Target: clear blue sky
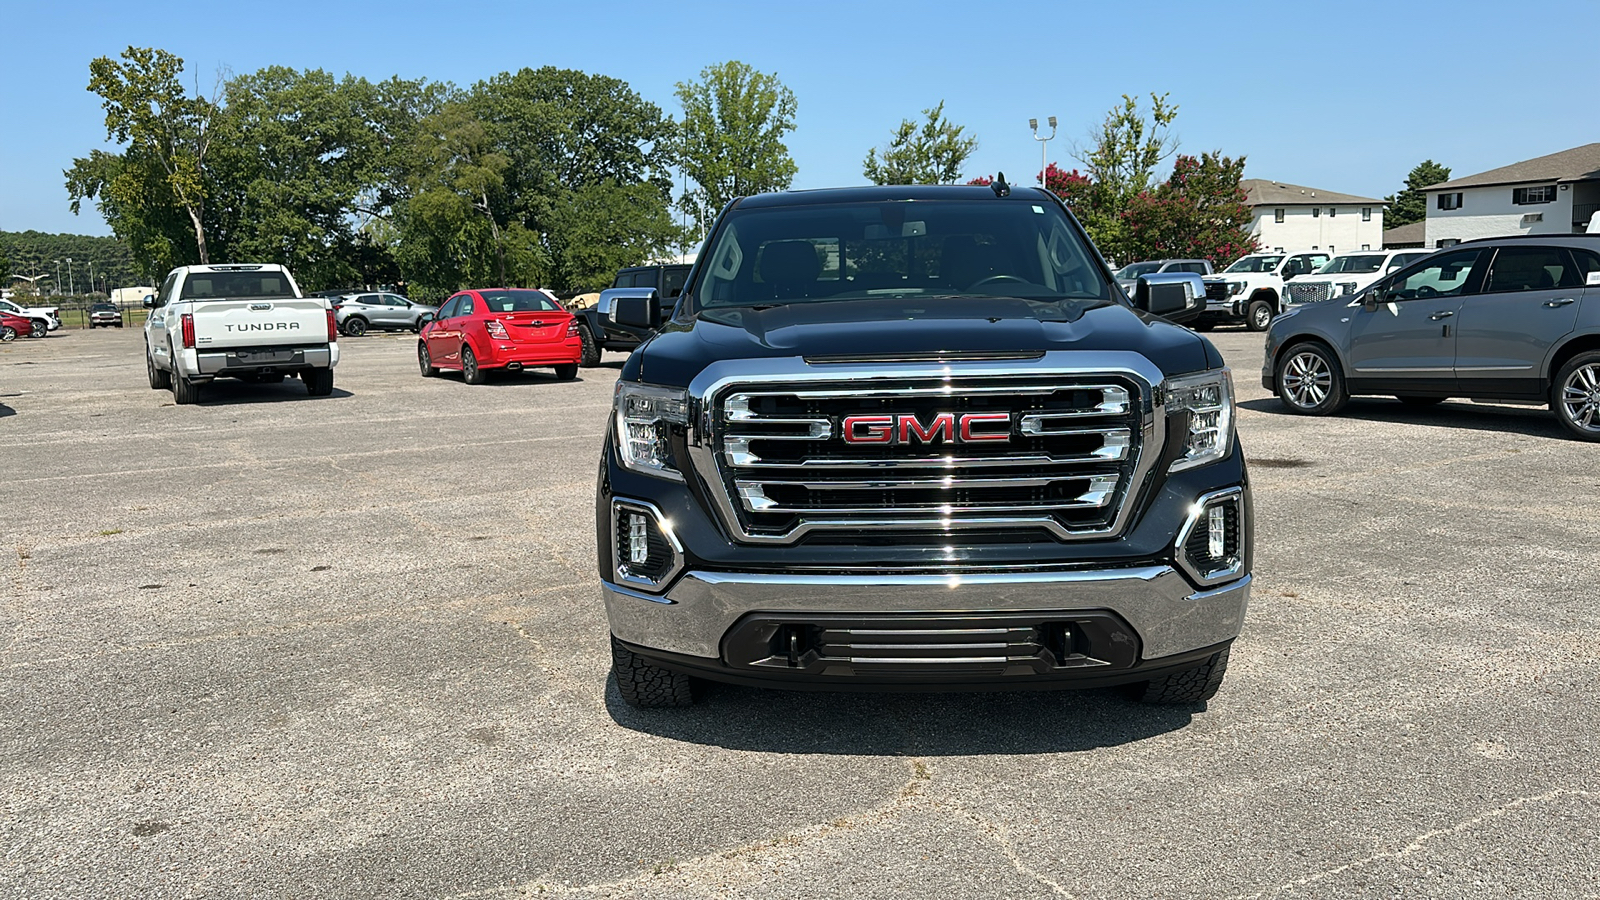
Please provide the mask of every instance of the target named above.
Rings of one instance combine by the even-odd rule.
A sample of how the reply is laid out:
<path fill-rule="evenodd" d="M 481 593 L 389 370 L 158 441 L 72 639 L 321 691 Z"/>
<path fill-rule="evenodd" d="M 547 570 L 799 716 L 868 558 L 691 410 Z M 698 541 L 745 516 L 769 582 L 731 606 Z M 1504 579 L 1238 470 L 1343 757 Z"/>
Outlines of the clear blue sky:
<path fill-rule="evenodd" d="M 1004 170 L 1014 183 L 1035 177 L 1040 157 L 1026 120 L 1057 115 L 1062 135 L 1049 145 L 1051 159 L 1073 166 L 1070 149 L 1123 93 L 1169 92 L 1180 108 L 1176 131 L 1186 152 L 1214 149 L 1248 157 L 1247 174 L 1373 197 L 1393 193 L 1413 164 L 1430 157 L 1462 175 L 1600 140 L 1594 109 L 1596 78 L 1581 35 L 1600 11 L 1597 0 L 1517 4 L 1483 2 L 1169 3 L 956 2 L 648 3 L 608 2 L 368 2 L 190 3 L 46 3 L 0 0 L 7 38 L 0 82 L 0 229 L 109 233 L 97 211 L 70 214 L 61 172 L 77 157 L 106 144 L 99 100 L 85 90 L 88 60 L 135 45 L 160 47 L 180 55 L 207 90 L 221 67 L 242 74 L 272 63 L 380 78 L 396 74 L 467 85 L 500 72 L 549 64 L 617 76 L 670 113 L 679 113 L 672 87 L 710 64 L 736 58 L 778 75 L 799 97 L 798 128 L 789 138 L 801 188 L 861 183 L 861 159 L 901 120 L 944 99 L 948 116 L 979 137 L 968 175 Z"/>

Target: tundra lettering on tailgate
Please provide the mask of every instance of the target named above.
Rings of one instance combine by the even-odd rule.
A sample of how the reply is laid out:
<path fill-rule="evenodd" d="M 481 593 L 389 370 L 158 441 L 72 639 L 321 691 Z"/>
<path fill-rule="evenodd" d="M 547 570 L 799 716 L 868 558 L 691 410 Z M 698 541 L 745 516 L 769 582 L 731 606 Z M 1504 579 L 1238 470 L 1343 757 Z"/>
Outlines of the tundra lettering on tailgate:
<path fill-rule="evenodd" d="M 300 330 L 300 322 L 279 322 L 277 323 L 257 323 L 235 324 L 224 323 L 225 331 L 258 331 L 281 330 Z"/>

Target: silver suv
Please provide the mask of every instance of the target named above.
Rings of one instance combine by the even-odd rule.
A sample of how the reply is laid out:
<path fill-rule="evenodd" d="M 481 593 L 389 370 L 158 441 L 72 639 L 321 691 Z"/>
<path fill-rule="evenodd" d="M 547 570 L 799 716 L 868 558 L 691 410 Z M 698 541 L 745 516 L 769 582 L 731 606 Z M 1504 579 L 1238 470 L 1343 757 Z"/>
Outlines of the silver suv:
<path fill-rule="evenodd" d="M 1432 254 L 1380 279 L 1350 299 L 1294 307 L 1270 323 L 1261 382 L 1297 414 L 1328 415 L 1341 411 L 1351 395 L 1391 395 L 1411 406 L 1430 406 L 1452 397 L 1547 402 L 1568 431 L 1582 439 L 1600 442 L 1600 235 L 1536 235 L 1471 241 Z"/>
<path fill-rule="evenodd" d="M 372 329 L 420 331 L 421 327 L 433 318 L 437 311 L 437 307 L 418 304 L 396 294 L 378 292 L 349 294 L 335 300 L 337 325 L 342 333 L 349 336 L 359 336 Z"/>

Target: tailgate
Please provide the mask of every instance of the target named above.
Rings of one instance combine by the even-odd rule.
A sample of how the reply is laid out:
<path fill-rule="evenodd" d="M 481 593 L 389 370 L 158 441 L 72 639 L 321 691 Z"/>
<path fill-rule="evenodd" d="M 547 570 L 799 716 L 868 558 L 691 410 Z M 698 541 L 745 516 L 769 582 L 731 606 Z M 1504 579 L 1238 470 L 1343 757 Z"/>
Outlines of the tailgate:
<path fill-rule="evenodd" d="M 264 300 L 220 300 L 192 301 L 197 349 L 245 347 L 267 345 L 328 344 L 327 310 L 322 299 L 288 299 Z"/>

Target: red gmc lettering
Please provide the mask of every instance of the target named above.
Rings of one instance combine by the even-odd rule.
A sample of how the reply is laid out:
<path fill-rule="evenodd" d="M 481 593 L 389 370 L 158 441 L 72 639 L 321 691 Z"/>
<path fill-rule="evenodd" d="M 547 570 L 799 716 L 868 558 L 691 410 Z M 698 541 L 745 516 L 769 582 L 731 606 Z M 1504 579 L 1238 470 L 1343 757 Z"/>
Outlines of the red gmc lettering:
<path fill-rule="evenodd" d="M 926 428 L 914 415 L 899 415 L 899 443 L 909 443 L 913 434 L 924 443 L 929 443 L 942 432 L 945 441 L 949 442 L 954 440 L 954 415 L 950 413 L 942 413 L 935 416 L 932 424 Z"/>
<path fill-rule="evenodd" d="M 965 414 L 961 417 L 960 428 L 960 438 L 962 442 L 983 441 L 1008 441 L 1010 437 L 1010 413 L 993 413 L 991 414 Z M 974 433 L 973 428 L 974 424 L 993 423 L 1004 425 L 1003 430 Z"/>
<path fill-rule="evenodd" d="M 888 443 L 892 441 L 893 435 L 892 426 L 893 416 L 865 415 L 847 416 L 843 421 L 843 439 L 849 443 Z M 858 427 L 865 428 L 864 432 L 858 433 Z"/>

